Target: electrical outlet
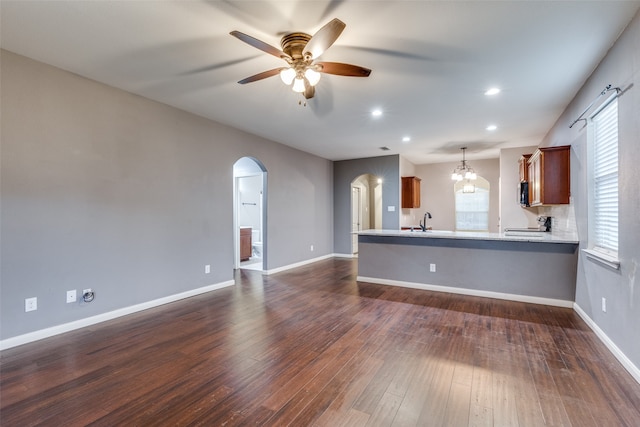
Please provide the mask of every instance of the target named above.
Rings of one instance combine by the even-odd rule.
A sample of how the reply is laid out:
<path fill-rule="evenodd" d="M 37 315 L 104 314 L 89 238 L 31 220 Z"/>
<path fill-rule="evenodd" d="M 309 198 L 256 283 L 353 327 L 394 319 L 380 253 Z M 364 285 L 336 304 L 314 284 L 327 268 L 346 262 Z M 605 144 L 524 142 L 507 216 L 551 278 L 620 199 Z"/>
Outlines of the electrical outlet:
<path fill-rule="evenodd" d="M 430 272 L 436 272 L 436 265 L 435 263 L 431 263 L 430 266 Z"/>
<path fill-rule="evenodd" d="M 606 309 L 606 298 L 602 297 L 602 311 L 604 312 L 608 311 Z"/>
<path fill-rule="evenodd" d="M 209 265 L 205 265 L 205 274 L 210 274 L 211 270 L 211 266 Z"/>
<path fill-rule="evenodd" d="M 28 312 L 37 310 L 37 297 L 33 297 L 31 298 L 26 298 L 25 301 L 25 312 Z"/>
<path fill-rule="evenodd" d="M 314 251 L 314 245 L 310 245 L 310 251 Z"/>
<path fill-rule="evenodd" d="M 75 289 L 73 290 L 68 290 L 66 296 L 66 301 L 67 303 L 71 303 L 76 302 L 77 298 L 76 290 Z"/>

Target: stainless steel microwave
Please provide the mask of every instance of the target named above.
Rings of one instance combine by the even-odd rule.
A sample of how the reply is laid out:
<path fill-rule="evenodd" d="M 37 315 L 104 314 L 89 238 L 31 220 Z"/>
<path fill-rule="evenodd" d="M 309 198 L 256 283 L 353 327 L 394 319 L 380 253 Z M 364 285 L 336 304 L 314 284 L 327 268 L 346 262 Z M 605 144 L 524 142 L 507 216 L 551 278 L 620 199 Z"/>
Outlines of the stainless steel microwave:
<path fill-rule="evenodd" d="M 519 185 L 519 201 L 521 206 L 528 207 L 530 206 L 529 201 L 529 183 L 527 182 L 520 182 Z"/>

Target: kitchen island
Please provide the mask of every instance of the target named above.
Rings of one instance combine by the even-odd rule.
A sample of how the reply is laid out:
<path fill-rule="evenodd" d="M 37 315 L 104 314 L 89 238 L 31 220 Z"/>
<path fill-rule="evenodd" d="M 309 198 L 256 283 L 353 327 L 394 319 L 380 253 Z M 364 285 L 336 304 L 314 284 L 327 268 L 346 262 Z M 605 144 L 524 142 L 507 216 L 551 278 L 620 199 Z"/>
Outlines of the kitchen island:
<path fill-rule="evenodd" d="M 575 236 L 546 232 L 513 232 L 509 233 L 459 232 L 431 230 L 424 231 L 369 230 L 358 233 L 358 281 L 512 300 L 566 307 L 572 307 L 574 302 L 579 240 Z"/>

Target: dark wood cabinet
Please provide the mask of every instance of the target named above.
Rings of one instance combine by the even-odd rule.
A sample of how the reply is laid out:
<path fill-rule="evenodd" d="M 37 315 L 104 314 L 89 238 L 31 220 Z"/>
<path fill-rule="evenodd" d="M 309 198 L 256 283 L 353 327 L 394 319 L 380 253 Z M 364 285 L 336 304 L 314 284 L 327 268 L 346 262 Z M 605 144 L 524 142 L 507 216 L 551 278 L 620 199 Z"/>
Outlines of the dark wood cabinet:
<path fill-rule="evenodd" d="M 546 147 L 537 149 L 531 156 L 528 161 L 529 202 L 531 206 L 563 204 L 568 204 L 570 197 L 570 146 L 560 146 L 558 147 Z"/>
<path fill-rule="evenodd" d="M 252 228 L 248 227 L 244 227 L 240 229 L 240 257 L 241 261 L 247 260 L 251 257 L 252 253 Z"/>
<path fill-rule="evenodd" d="M 421 179 L 417 177 L 413 176 L 414 177 L 402 177 L 402 208 L 420 208 L 420 187 Z"/>

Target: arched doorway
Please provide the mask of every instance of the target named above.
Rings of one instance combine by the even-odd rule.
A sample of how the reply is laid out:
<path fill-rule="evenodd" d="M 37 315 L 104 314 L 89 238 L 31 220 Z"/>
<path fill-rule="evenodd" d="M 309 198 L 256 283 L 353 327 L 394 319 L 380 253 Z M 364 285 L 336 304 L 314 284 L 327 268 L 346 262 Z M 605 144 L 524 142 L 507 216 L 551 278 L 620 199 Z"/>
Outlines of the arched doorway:
<path fill-rule="evenodd" d="M 364 174 L 355 178 L 351 183 L 351 215 L 352 255 L 357 256 L 358 252 L 358 232 L 363 230 L 372 229 L 382 229 L 382 180 L 377 176 L 370 174 Z"/>
<path fill-rule="evenodd" d="M 243 157 L 236 162 L 233 167 L 234 223 L 234 268 L 258 270 L 262 271 L 266 269 L 267 261 L 267 223 L 266 219 L 267 183 L 267 171 L 263 164 L 257 159 L 250 157 Z"/>

